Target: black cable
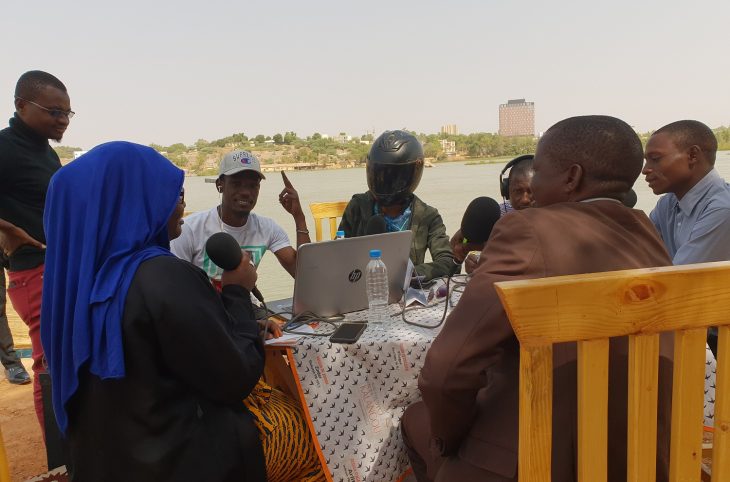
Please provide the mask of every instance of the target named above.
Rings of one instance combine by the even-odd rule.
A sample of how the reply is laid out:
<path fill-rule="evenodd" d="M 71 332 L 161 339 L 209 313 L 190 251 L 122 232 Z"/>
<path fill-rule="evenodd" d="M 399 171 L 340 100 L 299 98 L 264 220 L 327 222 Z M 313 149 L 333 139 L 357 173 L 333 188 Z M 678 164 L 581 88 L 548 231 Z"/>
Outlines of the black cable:
<path fill-rule="evenodd" d="M 268 314 L 266 319 L 263 320 L 266 324 L 271 323 L 270 316 L 290 315 L 291 317 L 281 328 L 283 332 L 300 335 L 309 336 L 329 337 L 333 334 L 339 323 L 346 321 L 344 315 L 339 315 L 324 317 L 310 311 L 304 312 L 294 316 L 292 311 L 269 312 L 264 302 L 262 303 Z M 394 316 L 400 315 L 402 320 L 407 324 L 419 327 L 432 329 L 437 328 L 442 325 L 445 320 L 448 308 L 454 306 L 452 295 L 454 293 L 462 293 L 470 276 L 458 274 L 446 277 L 438 278 L 435 281 L 446 278 L 446 297 L 436 303 L 444 303 L 444 310 L 438 323 L 434 325 L 429 325 L 407 320 L 405 316 L 405 312 L 434 308 L 434 305 L 426 306 L 416 306 L 410 307 L 404 306 L 400 313 Z M 307 325 L 313 323 L 322 323 L 331 326 L 333 330 L 323 333 L 314 332 L 312 333 L 303 333 L 296 330 L 303 325 Z M 405 304 L 405 292 L 402 300 Z M 452 282 L 454 287 L 451 289 Z"/>
<path fill-rule="evenodd" d="M 345 317 L 343 315 L 339 315 L 324 317 L 316 314 L 310 311 L 307 311 L 294 316 L 286 322 L 282 328 L 282 331 L 293 334 L 311 336 L 316 336 L 327 337 L 332 335 L 337 327 L 337 323 L 345 321 Z M 311 333 L 304 333 L 295 331 L 303 325 L 308 325 L 311 323 L 323 323 L 332 327 L 331 331 L 324 333 L 319 333 L 315 332 Z M 293 315 L 293 312 L 282 312 L 278 314 L 288 314 Z"/>
<path fill-rule="evenodd" d="M 457 293 L 462 294 L 464 291 L 468 282 L 471 277 L 471 274 L 461 274 L 457 275 L 454 275 L 454 278 L 459 277 L 459 279 L 453 279 L 454 286 L 452 291 L 448 298 L 450 306 L 453 308 L 455 304 L 452 297 L 453 293 Z"/>
<path fill-rule="evenodd" d="M 263 309 L 264 317 L 262 318 L 256 318 L 256 323 L 260 322 L 263 323 L 263 330 L 260 331 L 260 336 L 263 342 L 265 342 L 267 338 L 267 333 L 269 333 L 269 328 L 270 324 L 274 323 L 270 318 L 269 311 L 265 302 L 260 299 L 261 304 Z M 254 308 L 254 314 L 256 311 L 255 306 Z"/>
<path fill-rule="evenodd" d="M 448 308 L 454 306 L 452 298 L 452 291 L 450 288 L 452 281 L 456 285 L 453 291 L 462 292 L 465 285 L 468 279 L 465 275 L 454 275 L 446 277 L 446 296 L 443 301 L 444 303 L 444 309 L 441 318 L 437 324 L 433 325 L 425 324 L 407 320 L 404 314 L 408 311 L 412 311 L 426 309 L 431 309 L 435 306 L 421 306 L 409 307 L 405 306 L 400 313 L 403 322 L 417 327 L 433 329 L 440 327 L 445 320 Z M 464 277 L 464 281 L 457 280 L 456 277 Z M 458 291 L 456 291 L 457 288 L 462 288 Z M 405 293 L 404 295 L 404 303 L 405 301 Z"/>

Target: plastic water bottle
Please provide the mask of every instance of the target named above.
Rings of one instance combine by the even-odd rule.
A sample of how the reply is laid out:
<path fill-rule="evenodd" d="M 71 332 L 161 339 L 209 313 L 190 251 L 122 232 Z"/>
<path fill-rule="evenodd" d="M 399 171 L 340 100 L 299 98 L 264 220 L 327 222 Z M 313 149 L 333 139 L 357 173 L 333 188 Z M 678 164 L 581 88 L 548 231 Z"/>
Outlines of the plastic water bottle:
<path fill-rule="evenodd" d="M 339 231 L 337 231 L 336 234 L 335 239 L 344 239 L 345 237 L 345 232 L 341 230 Z"/>
<path fill-rule="evenodd" d="M 388 282 L 387 269 L 381 258 L 381 250 L 374 249 L 369 251 L 370 259 L 366 269 L 366 282 L 369 307 L 368 312 L 368 319 L 369 323 L 382 323 L 390 320 L 388 309 L 389 291 Z"/>

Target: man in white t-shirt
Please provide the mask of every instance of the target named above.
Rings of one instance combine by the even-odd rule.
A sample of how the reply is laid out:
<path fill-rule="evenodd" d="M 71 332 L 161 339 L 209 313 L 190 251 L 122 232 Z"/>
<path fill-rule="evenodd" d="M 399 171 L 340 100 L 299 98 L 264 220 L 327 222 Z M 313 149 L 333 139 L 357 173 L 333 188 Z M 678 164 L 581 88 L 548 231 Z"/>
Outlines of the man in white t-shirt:
<path fill-rule="evenodd" d="M 272 251 L 282 266 L 294 277 L 296 266 L 296 250 L 292 247 L 285 231 L 272 219 L 253 213 L 259 193 L 261 180 L 266 178 L 261 172 L 259 160 L 249 151 L 236 150 L 227 154 L 222 159 L 216 186 L 221 195 L 221 204 L 209 210 L 196 213 L 185 218 L 181 235 L 171 242 L 171 251 L 180 258 L 187 260 L 203 269 L 212 280 L 219 280 L 223 271 L 209 259 L 205 249 L 205 244 L 211 235 L 218 232 L 225 232 L 233 236 L 238 242 L 241 248 L 249 252 L 254 263 L 258 266 L 265 252 Z M 285 186 L 279 196 L 280 203 L 294 217 L 297 235 L 297 246 L 310 241 L 305 219 L 296 191 L 282 171 L 282 176 Z"/>

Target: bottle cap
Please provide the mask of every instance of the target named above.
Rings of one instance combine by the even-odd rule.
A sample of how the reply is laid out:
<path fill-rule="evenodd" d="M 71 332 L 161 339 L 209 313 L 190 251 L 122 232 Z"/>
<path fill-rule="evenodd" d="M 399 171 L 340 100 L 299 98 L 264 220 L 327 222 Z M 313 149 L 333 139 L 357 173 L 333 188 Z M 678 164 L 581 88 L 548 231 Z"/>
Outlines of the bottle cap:
<path fill-rule="evenodd" d="M 345 236 L 345 232 L 341 230 L 336 232 L 336 238 L 344 238 Z"/>
<path fill-rule="evenodd" d="M 381 257 L 381 250 L 377 249 L 373 249 L 369 251 L 369 254 L 370 258 L 377 258 Z"/>

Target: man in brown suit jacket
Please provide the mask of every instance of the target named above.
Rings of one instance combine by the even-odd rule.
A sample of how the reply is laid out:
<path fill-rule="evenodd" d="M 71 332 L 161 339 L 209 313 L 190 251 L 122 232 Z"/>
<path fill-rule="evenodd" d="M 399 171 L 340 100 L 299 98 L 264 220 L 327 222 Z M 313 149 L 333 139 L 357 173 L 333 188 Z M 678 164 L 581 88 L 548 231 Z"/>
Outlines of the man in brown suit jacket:
<path fill-rule="evenodd" d="M 406 409 L 401 426 L 416 477 L 420 481 L 509 481 L 517 479 L 519 345 L 492 284 L 501 281 L 668 265 L 672 263 L 662 242 L 648 217 L 643 212 L 625 207 L 620 201 L 622 193 L 628 192 L 642 169 L 642 145 L 631 127 L 620 119 L 604 116 L 585 116 L 566 119 L 551 127 L 539 142 L 535 158 L 532 190 L 538 208 L 509 213 L 496 224 L 471 281 L 429 351 L 418 381 L 424 399 Z M 552 480 L 559 482 L 576 481 L 576 344 L 566 343 L 554 347 L 554 384 Z M 609 481 L 626 480 L 627 339 L 611 340 L 609 379 Z M 672 337 L 667 335 L 661 342 L 659 423 L 657 473 L 659 480 L 666 480 L 668 471 L 669 407 L 671 395 Z"/>

